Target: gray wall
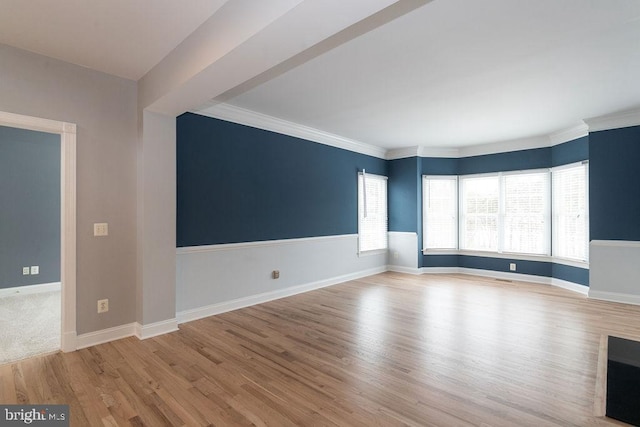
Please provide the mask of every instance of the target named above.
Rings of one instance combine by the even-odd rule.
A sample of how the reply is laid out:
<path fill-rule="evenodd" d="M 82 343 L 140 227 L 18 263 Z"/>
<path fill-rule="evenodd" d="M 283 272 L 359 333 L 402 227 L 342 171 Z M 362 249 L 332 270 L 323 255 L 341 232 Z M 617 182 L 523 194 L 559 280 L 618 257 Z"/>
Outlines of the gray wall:
<path fill-rule="evenodd" d="M 137 117 L 137 86 L 135 82 L 108 75 L 0 44 L 0 111 L 68 122 L 77 123 L 77 332 L 81 334 L 134 322 L 136 311 L 136 165 Z M 109 222 L 109 237 L 93 238 L 94 222 Z M 96 311 L 96 301 L 103 298 L 110 299 L 109 313 L 98 315 Z"/>
<path fill-rule="evenodd" d="M 46 133 L 0 126 L 0 288 L 56 282 L 60 282 L 60 136 Z M 22 266 L 39 266 L 39 275 L 22 275 Z"/>

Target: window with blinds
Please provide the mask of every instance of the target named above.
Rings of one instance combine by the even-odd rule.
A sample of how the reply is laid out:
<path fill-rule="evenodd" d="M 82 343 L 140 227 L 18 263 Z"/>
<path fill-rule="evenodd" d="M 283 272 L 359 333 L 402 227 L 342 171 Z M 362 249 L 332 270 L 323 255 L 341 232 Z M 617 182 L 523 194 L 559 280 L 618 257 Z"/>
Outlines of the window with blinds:
<path fill-rule="evenodd" d="M 359 252 L 364 252 L 378 250 L 386 250 L 388 246 L 387 185 L 387 177 L 365 173 L 358 173 L 358 218 Z"/>
<path fill-rule="evenodd" d="M 458 181 L 456 176 L 423 176 L 423 249 L 458 249 L 458 197 L 457 193 Z"/>
<path fill-rule="evenodd" d="M 507 252 L 542 255 L 550 255 L 550 210 L 549 177 L 548 171 L 541 172 L 528 172 L 512 174 L 506 174 L 502 176 L 503 192 L 504 196 L 503 221 L 502 251 Z"/>
<path fill-rule="evenodd" d="M 550 214 L 549 171 L 530 171 L 461 177 L 461 219 L 460 223 L 461 249 L 471 250 L 543 255 L 550 255 Z"/>
<path fill-rule="evenodd" d="M 461 234 L 460 244 L 462 249 L 467 250 L 492 251 L 498 251 L 499 236 L 498 232 L 500 188 L 499 187 L 499 176 L 483 176 L 479 177 L 461 177 L 461 220 L 460 224 Z"/>
<path fill-rule="evenodd" d="M 588 255 L 588 180 L 588 163 L 579 163 L 552 169 L 553 215 L 553 256 L 583 261 L 587 261 Z"/>

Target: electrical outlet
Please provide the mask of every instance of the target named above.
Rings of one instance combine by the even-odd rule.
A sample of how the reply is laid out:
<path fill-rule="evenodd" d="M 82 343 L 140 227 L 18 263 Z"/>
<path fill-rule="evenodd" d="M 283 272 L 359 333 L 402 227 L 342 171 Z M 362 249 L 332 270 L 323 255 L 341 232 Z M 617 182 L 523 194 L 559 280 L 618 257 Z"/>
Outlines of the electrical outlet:
<path fill-rule="evenodd" d="M 108 236 L 108 223 L 94 223 L 94 236 Z"/>
<path fill-rule="evenodd" d="M 516 271 L 516 263 L 510 263 L 509 267 L 510 271 Z"/>
<path fill-rule="evenodd" d="M 107 299 L 97 300 L 97 312 L 100 313 L 108 312 L 109 310 L 109 300 Z"/>
<path fill-rule="evenodd" d="M 23 267 L 22 270 L 22 274 L 25 275 L 29 275 L 30 273 L 30 267 L 26 266 L 28 267 Z"/>
<path fill-rule="evenodd" d="M 33 275 L 38 275 L 39 273 L 39 266 L 31 266 L 30 269 L 30 274 Z"/>
<path fill-rule="evenodd" d="M 399 254 L 398 251 L 394 251 L 393 253 L 393 257 L 394 259 L 398 259 L 399 258 Z"/>
<path fill-rule="evenodd" d="M 274 279 L 278 279 L 280 277 L 280 273 L 279 270 L 276 270 L 272 271 L 272 278 Z"/>

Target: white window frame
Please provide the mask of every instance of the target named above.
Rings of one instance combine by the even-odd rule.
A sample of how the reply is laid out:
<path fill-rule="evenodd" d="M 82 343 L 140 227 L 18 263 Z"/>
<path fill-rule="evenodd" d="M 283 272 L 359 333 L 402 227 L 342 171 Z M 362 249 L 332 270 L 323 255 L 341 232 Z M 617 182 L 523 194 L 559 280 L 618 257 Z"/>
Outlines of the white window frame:
<path fill-rule="evenodd" d="M 584 216 L 585 226 L 585 237 L 584 248 L 585 258 L 576 258 L 564 255 L 558 255 L 557 243 L 559 238 L 557 234 L 558 222 L 556 219 L 556 214 L 552 205 L 552 252 L 551 252 L 554 259 L 569 261 L 569 263 L 588 264 L 589 260 L 589 246 L 590 236 L 589 223 L 590 219 L 589 210 L 589 160 L 571 163 L 551 168 L 552 180 L 552 194 L 551 199 L 553 204 L 554 197 L 553 192 L 553 175 L 559 171 L 576 168 L 584 168 L 585 174 L 585 212 Z"/>
<path fill-rule="evenodd" d="M 388 249 L 388 178 L 385 176 L 366 173 L 366 171 L 358 172 L 357 186 L 358 208 L 358 255 L 364 255 L 371 254 L 386 253 Z M 365 184 L 370 180 L 384 182 L 385 200 L 381 206 L 385 209 L 382 214 L 384 223 L 384 236 L 382 236 L 382 240 L 383 244 L 379 247 L 368 249 L 362 249 L 363 243 L 363 230 L 365 217 L 363 213 L 366 203 L 366 198 L 364 192 L 360 190 L 367 185 Z"/>
<path fill-rule="evenodd" d="M 500 189 L 500 200 L 499 243 L 500 253 L 516 254 L 538 256 L 551 256 L 552 232 L 552 196 L 551 192 L 552 180 L 550 169 L 534 169 L 521 171 L 501 172 Z M 546 175 L 546 185 L 544 197 L 544 236 L 544 248 L 543 253 L 520 252 L 508 251 L 505 248 L 505 238 L 506 202 L 506 180 L 509 176 L 524 175 L 531 175 L 534 174 L 542 174 Z"/>
<path fill-rule="evenodd" d="M 499 173 L 484 173 L 480 174 L 462 175 L 459 178 L 459 188 L 458 192 L 459 198 L 459 246 L 460 250 L 468 252 L 485 253 L 500 253 L 500 203 L 500 178 Z M 465 244 L 466 226 L 465 227 L 466 216 L 465 214 L 466 202 L 464 198 L 464 189 L 465 181 L 471 179 L 481 179 L 484 178 L 498 178 L 498 202 L 497 223 L 498 241 L 496 250 L 487 249 L 487 250 L 467 248 Z"/>
<path fill-rule="evenodd" d="M 438 252 L 457 251 L 459 247 L 459 211 L 460 211 L 458 194 L 459 188 L 459 180 L 457 175 L 423 175 L 422 180 L 422 215 L 423 253 L 432 252 Z M 454 181 L 454 191 L 455 209 L 453 215 L 453 222 L 455 223 L 453 240 L 455 244 L 453 247 L 430 247 L 427 242 L 429 234 L 427 229 L 429 222 L 428 212 L 426 208 L 426 204 L 429 199 L 429 181 Z"/>
<path fill-rule="evenodd" d="M 460 250 L 468 253 L 499 254 L 505 254 L 529 257 L 551 257 L 551 178 L 549 169 L 530 169 L 516 171 L 463 175 L 459 176 L 459 213 L 458 217 L 459 223 L 459 244 Z M 544 253 L 537 253 L 505 251 L 505 225 L 506 209 L 505 182 L 508 176 L 538 174 L 540 173 L 547 174 L 546 197 L 544 198 L 545 202 L 545 244 Z M 465 211 L 467 202 L 464 198 L 464 186 L 467 179 L 495 178 L 498 182 L 498 201 L 497 224 L 497 244 L 495 249 L 485 249 L 469 248 L 465 247 L 466 219 Z"/>

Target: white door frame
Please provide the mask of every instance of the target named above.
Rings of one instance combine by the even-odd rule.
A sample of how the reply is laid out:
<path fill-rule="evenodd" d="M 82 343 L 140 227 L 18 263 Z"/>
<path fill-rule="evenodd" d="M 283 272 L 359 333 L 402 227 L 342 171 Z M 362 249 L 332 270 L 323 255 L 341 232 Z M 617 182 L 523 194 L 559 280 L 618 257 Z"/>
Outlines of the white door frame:
<path fill-rule="evenodd" d="M 9 113 L 0 111 L 0 125 L 4 126 L 59 134 L 61 143 L 61 300 L 61 350 L 67 352 L 76 350 L 76 128 L 76 124 Z"/>

